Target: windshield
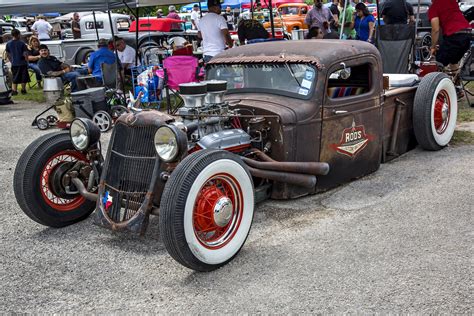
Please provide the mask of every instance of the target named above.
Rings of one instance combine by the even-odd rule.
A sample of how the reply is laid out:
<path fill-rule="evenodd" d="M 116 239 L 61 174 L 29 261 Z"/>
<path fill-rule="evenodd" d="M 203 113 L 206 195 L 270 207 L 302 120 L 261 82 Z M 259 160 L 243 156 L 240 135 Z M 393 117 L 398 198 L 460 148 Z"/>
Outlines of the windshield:
<path fill-rule="evenodd" d="M 308 64 L 295 64 L 281 63 L 279 64 L 236 64 L 230 65 L 224 64 L 210 65 L 207 72 L 207 79 L 225 80 L 228 82 L 227 87 L 229 93 L 244 92 L 264 92 L 282 95 L 288 95 L 299 98 L 305 99 L 309 98 L 315 83 L 317 70 L 312 66 Z"/>

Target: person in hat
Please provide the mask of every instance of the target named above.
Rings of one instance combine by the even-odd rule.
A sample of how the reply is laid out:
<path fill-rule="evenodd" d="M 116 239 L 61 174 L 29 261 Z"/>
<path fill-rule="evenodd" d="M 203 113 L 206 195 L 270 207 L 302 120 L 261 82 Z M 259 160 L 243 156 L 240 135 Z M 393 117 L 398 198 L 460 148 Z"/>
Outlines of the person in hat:
<path fill-rule="evenodd" d="M 198 26 L 198 37 L 202 38 L 203 58 L 206 63 L 216 55 L 226 49 L 226 45 L 230 48 L 234 45 L 228 29 L 226 21 L 222 15 L 221 17 L 221 5 L 219 0 L 208 0 L 208 9 L 209 13 L 202 17 Z"/>
<path fill-rule="evenodd" d="M 38 66 L 42 74 L 47 75 L 51 77 L 61 77 L 62 81 L 71 83 L 71 91 L 74 92 L 78 90 L 77 81 L 78 77 L 87 73 L 87 70 L 83 70 L 73 71 L 70 66 L 60 61 L 55 57 L 50 55 L 50 52 L 48 46 L 42 43 L 39 47 L 40 58 L 38 62 Z"/>
<path fill-rule="evenodd" d="M 98 50 L 91 54 L 89 59 L 88 66 L 89 73 L 93 75 L 98 83 L 102 83 L 102 73 L 101 66 L 103 63 L 110 64 L 117 62 L 116 55 L 108 47 L 108 41 L 102 37 L 98 42 Z"/>
<path fill-rule="evenodd" d="M 157 18 L 163 18 L 164 17 L 163 14 L 163 10 L 162 9 L 158 9 L 157 12 Z"/>
<path fill-rule="evenodd" d="M 199 6 L 198 4 L 194 4 L 193 9 L 191 13 L 191 17 L 192 27 L 193 30 L 197 30 L 198 29 L 197 25 L 198 25 L 200 19 L 200 15 Z"/>
<path fill-rule="evenodd" d="M 169 5 L 169 12 L 167 16 L 166 17 L 171 19 L 180 20 L 181 20 L 180 16 L 177 14 L 175 6 L 171 5 L 170 7 Z M 171 30 L 181 30 L 181 26 L 180 23 L 171 23 Z"/>

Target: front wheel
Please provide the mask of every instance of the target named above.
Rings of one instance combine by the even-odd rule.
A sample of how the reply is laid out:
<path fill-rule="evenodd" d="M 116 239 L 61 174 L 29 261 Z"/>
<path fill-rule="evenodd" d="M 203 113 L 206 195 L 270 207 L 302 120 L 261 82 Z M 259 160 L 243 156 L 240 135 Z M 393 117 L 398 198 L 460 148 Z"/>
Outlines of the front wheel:
<path fill-rule="evenodd" d="M 95 203 L 87 200 L 79 194 L 66 190 L 66 186 L 70 185 L 67 175 L 68 171 L 81 161 L 86 168 L 90 163 L 84 154 L 75 150 L 71 142 L 68 131 L 44 135 L 30 144 L 20 157 L 15 170 L 14 179 L 14 191 L 17 202 L 25 214 L 35 221 L 43 225 L 53 227 L 63 227 L 85 219 L 95 209 Z"/>
<path fill-rule="evenodd" d="M 245 242 L 251 227 L 254 211 L 254 192 L 252 179 L 245 165 L 238 156 L 225 151 L 209 150 L 203 150 L 192 154 L 185 158 L 174 171 L 166 184 L 160 206 L 160 230 L 166 248 L 171 256 L 181 264 L 196 271 L 212 271 L 231 261 L 237 254 Z"/>
<path fill-rule="evenodd" d="M 446 146 L 450 141 L 453 135 L 455 129 L 458 109 L 457 98 L 455 87 L 452 81 L 446 74 L 435 72 L 427 75 L 423 78 L 416 92 L 414 101 L 413 116 L 413 124 L 415 136 L 421 147 L 427 150 L 439 150 Z"/>

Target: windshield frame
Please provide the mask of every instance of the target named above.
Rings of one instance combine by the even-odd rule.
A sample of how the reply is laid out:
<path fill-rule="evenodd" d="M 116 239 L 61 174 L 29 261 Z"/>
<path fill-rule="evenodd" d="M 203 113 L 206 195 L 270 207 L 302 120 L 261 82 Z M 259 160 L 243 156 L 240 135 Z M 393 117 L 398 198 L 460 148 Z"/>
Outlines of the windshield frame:
<path fill-rule="evenodd" d="M 310 89 L 308 89 L 309 93 L 307 95 L 301 94 L 295 92 L 291 92 L 284 90 L 273 89 L 254 87 L 249 88 L 227 89 L 226 94 L 256 93 L 262 93 L 274 95 L 282 96 L 304 100 L 310 100 L 313 96 L 316 86 L 317 86 L 319 70 L 316 66 L 310 63 L 304 62 L 285 62 L 267 63 L 263 62 L 261 63 L 225 63 L 211 64 L 206 67 L 206 80 L 218 79 L 219 80 L 226 80 L 221 78 L 209 78 L 208 74 L 211 68 L 226 67 L 230 67 L 236 65 L 268 65 L 273 66 L 277 64 L 280 65 L 285 65 L 288 67 L 292 64 L 299 64 L 307 66 L 313 69 L 314 75 L 313 82 Z M 301 84 L 297 81 L 301 85 Z"/>

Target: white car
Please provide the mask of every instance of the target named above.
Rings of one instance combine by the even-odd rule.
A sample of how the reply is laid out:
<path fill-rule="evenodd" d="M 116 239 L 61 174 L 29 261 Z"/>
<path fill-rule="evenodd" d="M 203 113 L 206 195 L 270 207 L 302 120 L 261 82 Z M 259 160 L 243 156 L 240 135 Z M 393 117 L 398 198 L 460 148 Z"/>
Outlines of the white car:
<path fill-rule="evenodd" d="M 13 18 L 8 22 L 14 25 L 16 29 L 17 29 L 22 33 L 26 33 L 27 31 L 27 20 L 23 18 Z"/>

